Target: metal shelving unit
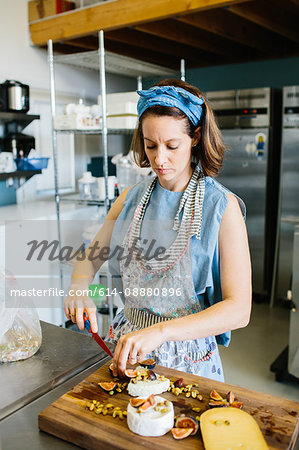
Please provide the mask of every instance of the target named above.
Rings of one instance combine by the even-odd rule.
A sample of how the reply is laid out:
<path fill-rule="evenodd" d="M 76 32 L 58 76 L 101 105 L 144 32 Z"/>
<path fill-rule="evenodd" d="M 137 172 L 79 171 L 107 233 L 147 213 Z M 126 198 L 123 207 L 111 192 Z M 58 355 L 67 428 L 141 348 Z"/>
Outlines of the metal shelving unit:
<path fill-rule="evenodd" d="M 61 249 L 60 208 L 60 201 L 71 201 L 90 205 L 105 206 L 107 215 L 111 202 L 108 197 L 108 144 L 107 140 L 108 134 L 131 134 L 135 131 L 131 129 L 107 129 L 106 100 L 106 86 L 105 73 L 115 73 L 127 76 L 136 76 L 138 89 L 142 89 L 142 77 L 147 76 L 175 76 L 179 73 L 167 68 L 149 63 L 143 62 L 127 57 L 109 52 L 105 54 L 104 41 L 104 32 L 99 30 L 99 49 L 95 51 L 79 53 L 68 55 L 59 55 L 54 57 L 52 40 L 48 40 L 48 54 L 50 74 L 51 109 L 52 113 L 52 141 L 54 174 L 55 196 L 56 207 L 57 227 L 59 246 L 59 251 Z M 74 134 L 102 135 L 103 161 L 103 170 L 105 181 L 105 201 L 82 201 L 77 194 L 67 195 L 61 195 L 59 191 L 57 159 L 57 133 Z M 54 119 L 56 112 L 55 87 L 54 62 L 82 68 L 86 70 L 95 70 L 100 72 L 100 90 L 102 98 L 102 125 L 101 129 L 71 130 L 54 130 Z M 109 302 L 109 317 L 111 324 L 113 319 L 113 308 L 111 302 Z M 63 289 L 63 270 L 60 263 L 60 279 L 61 289 Z M 62 301 L 62 322 L 64 325 L 63 304 L 63 298 Z"/>
<path fill-rule="evenodd" d="M 56 130 L 57 133 L 68 134 L 75 134 L 102 135 L 103 131 L 100 129 L 81 129 L 83 130 L 77 129 L 71 129 L 69 130 Z M 115 135 L 132 134 L 134 133 L 134 129 L 107 129 L 107 133 L 110 135 Z"/>
<path fill-rule="evenodd" d="M 9 112 L 5 112 L 1 111 L 0 114 L 0 125 L 4 125 L 8 126 L 11 125 L 15 125 L 18 131 L 21 131 L 29 125 L 33 120 L 40 119 L 40 115 L 32 115 L 23 113 Z"/>

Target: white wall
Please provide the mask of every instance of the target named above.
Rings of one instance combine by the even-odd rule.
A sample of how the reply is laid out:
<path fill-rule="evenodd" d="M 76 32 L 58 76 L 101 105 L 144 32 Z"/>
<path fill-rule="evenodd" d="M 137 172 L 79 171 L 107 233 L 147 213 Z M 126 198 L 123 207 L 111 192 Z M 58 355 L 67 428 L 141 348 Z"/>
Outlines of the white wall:
<path fill-rule="evenodd" d="M 24 131 L 28 134 L 33 134 L 36 139 L 36 147 L 42 156 L 51 156 L 52 152 L 51 142 L 49 80 L 49 69 L 47 51 L 33 46 L 30 39 L 28 20 L 27 0 L 0 0 L 0 55 L 1 59 L 0 70 L 0 84 L 7 79 L 15 79 L 30 86 L 30 114 L 41 114 L 41 120 L 34 122 Z M 55 73 L 57 112 L 61 112 L 64 103 L 75 102 L 80 98 L 86 99 L 87 104 L 96 103 L 100 88 L 99 73 L 77 69 L 59 64 L 55 64 Z M 59 157 L 60 187 L 73 187 L 75 176 L 76 158 L 82 171 L 89 157 L 101 153 L 99 139 L 80 137 L 74 155 L 74 142 L 70 136 L 59 136 L 61 143 L 58 152 Z M 106 74 L 107 92 L 117 92 L 135 90 L 137 84 L 135 79 L 112 74 Z M 53 161 L 50 160 L 48 169 L 41 175 L 36 176 L 38 190 L 45 190 L 53 188 Z M 127 144 L 123 137 L 119 136 L 110 137 L 109 154 L 114 154 L 120 151 L 127 152 Z M 82 166 L 82 154 L 87 155 Z"/>
<path fill-rule="evenodd" d="M 16 79 L 28 84 L 33 88 L 44 89 L 48 89 L 49 85 L 49 70 L 47 60 L 47 51 L 38 48 L 32 47 L 29 33 L 27 4 L 29 0 L 1 0 L 0 5 L 0 28 L 1 32 L 0 47 L 1 62 L 0 67 L 0 83 L 8 79 Z M 56 71 L 56 88 L 58 92 L 74 94 L 79 97 L 96 99 L 99 89 L 99 78 L 97 73 L 89 72 L 83 70 L 71 68 L 59 65 Z M 127 77 L 122 77 L 115 75 L 107 75 L 107 92 L 123 91 L 135 89 L 136 84 L 135 80 Z"/>

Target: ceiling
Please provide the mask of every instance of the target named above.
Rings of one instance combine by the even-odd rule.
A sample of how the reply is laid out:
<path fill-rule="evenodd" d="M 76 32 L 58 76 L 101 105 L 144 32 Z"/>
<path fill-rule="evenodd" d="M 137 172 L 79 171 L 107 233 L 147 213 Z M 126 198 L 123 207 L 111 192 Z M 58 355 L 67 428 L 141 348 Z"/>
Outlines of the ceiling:
<path fill-rule="evenodd" d="M 29 23 L 32 42 L 45 49 L 48 38 L 53 40 L 55 53 L 73 53 L 98 49 L 98 31 L 103 28 L 105 39 L 105 49 L 110 52 L 130 57 L 179 71 L 181 57 L 185 59 L 186 68 L 194 68 L 299 56 L 299 0 L 152 0 L 148 3 L 141 0 L 114 0 Z"/>

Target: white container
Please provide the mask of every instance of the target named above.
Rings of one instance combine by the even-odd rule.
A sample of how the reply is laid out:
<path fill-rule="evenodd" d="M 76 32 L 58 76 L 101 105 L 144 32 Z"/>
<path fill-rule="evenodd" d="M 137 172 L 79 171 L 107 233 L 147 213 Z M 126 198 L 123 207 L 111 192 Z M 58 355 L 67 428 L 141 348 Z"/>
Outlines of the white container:
<path fill-rule="evenodd" d="M 102 201 L 105 200 L 105 178 L 103 177 L 98 177 L 97 180 L 97 199 Z M 108 179 L 108 197 L 110 200 L 114 199 L 114 189 L 116 181 L 116 177 L 114 176 L 109 176 Z"/>
<path fill-rule="evenodd" d="M 107 118 L 107 125 L 108 129 L 134 129 L 136 128 L 138 116 L 136 115 L 115 115 L 112 117 L 108 115 Z"/>
<path fill-rule="evenodd" d="M 101 124 L 101 120 L 99 118 L 95 118 L 90 115 L 87 115 L 79 113 L 77 114 L 59 114 L 55 115 L 54 120 L 54 128 L 57 130 L 74 130 L 79 129 L 83 130 L 88 129 L 100 129 Z"/>
<path fill-rule="evenodd" d="M 82 178 L 78 180 L 79 191 L 80 197 L 83 200 L 93 200 L 97 198 L 97 184 L 96 177 L 92 177 L 91 172 L 84 172 Z"/>
<path fill-rule="evenodd" d="M 106 95 L 107 110 L 109 105 L 110 106 L 117 104 L 129 102 L 135 103 L 137 105 L 138 99 L 139 101 L 139 96 L 136 91 L 128 91 L 130 92 L 111 93 Z M 101 95 L 98 95 L 98 104 L 101 105 Z"/>
<path fill-rule="evenodd" d="M 68 103 L 70 104 L 66 104 L 64 108 L 64 113 L 67 114 L 74 114 L 75 112 L 76 105 L 73 103 Z"/>

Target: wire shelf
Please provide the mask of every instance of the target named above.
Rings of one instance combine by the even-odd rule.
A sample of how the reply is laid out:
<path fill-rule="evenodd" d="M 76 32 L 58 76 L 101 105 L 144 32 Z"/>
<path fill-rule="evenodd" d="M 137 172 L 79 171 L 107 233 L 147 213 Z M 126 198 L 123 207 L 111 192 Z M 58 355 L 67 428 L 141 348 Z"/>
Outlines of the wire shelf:
<path fill-rule="evenodd" d="M 165 67 L 145 62 L 121 55 L 110 52 L 105 52 L 105 68 L 106 72 L 111 73 L 120 74 L 124 76 L 136 77 L 141 76 L 141 77 L 162 76 L 173 76 L 178 75 L 178 71 L 173 70 Z M 81 68 L 86 70 L 99 71 L 99 64 L 100 52 L 97 50 L 93 51 L 90 51 L 64 55 L 56 55 L 54 58 L 55 63 L 59 63 Z"/>

